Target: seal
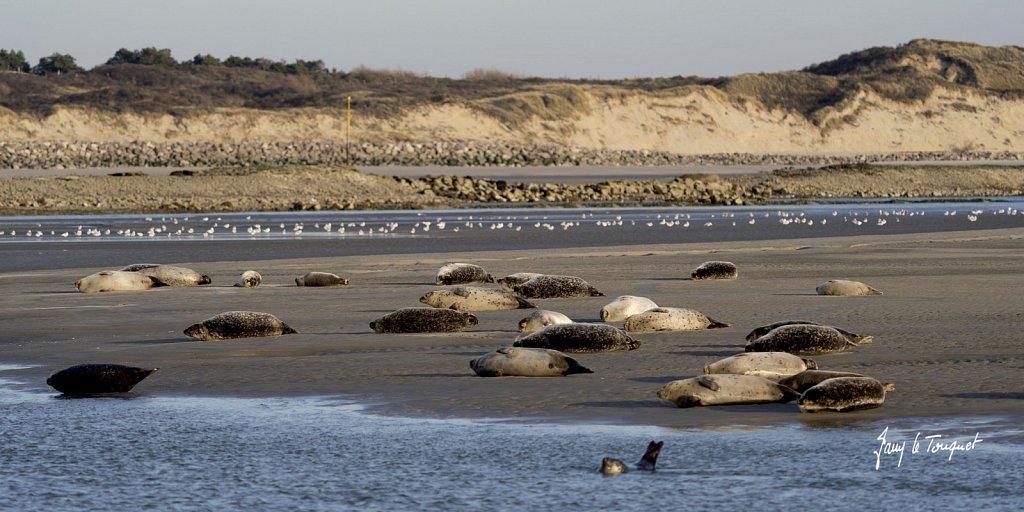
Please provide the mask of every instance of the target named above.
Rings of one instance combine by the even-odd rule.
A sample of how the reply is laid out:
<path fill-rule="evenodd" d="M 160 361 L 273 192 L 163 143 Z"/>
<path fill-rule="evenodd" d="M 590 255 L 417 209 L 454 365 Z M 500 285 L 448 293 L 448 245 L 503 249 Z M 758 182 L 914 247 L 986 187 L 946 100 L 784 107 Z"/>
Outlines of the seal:
<path fill-rule="evenodd" d="M 623 322 L 630 316 L 658 307 L 656 303 L 649 298 L 629 295 L 624 295 L 616 298 L 606 305 L 600 311 L 600 317 L 602 321 L 609 323 Z"/>
<path fill-rule="evenodd" d="M 665 442 L 660 442 L 650 441 L 644 454 L 641 458 L 635 465 L 635 470 L 655 472 L 656 461 Z M 628 467 L 623 461 L 614 458 L 606 457 L 602 459 L 600 471 L 605 477 L 628 472 Z"/>
<path fill-rule="evenodd" d="M 568 353 L 585 353 L 609 351 L 634 350 L 640 346 L 640 342 L 632 338 L 622 330 L 610 325 L 590 323 L 551 324 L 538 331 L 521 336 L 512 344 L 515 346 L 552 349 Z"/>
<path fill-rule="evenodd" d="M 593 371 L 581 365 L 574 359 L 559 351 L 539 348 L 505 347 L 490 352 L 470 361 L 470 367 L 478 376 L 485 377 L 519 376 L 524 377 L 554 377 L 586 373 L 593 373 Z"/>
<path fill-rule="evenodd" d="M 219 314 L 207 319 L 200 323 L 194 324 L 185 329 L 184 334 L 202 341 L 257 337 L 266 337 L 297 333 L 296 331 L 272 314 L 248 311 L 230 311 Z"/>
<path fill-rule="evenodd" d="M 332 273 L 313 271 L 295 279 L 296 285 L 300 287 L 317 287 L 340 286 L 345 286 L 349 284 L 349 280 Z"/>
<path fill-rule="evenodd" d="M 789 320 L 772 323 L 768 325 L 758 327 L 752 330 L 746 337 L 746 341 L 751 341 L 765 335 L 776 328 L 788 325 L 795 325 L 799 324 L 808 325 L 823 325 L 814 322 L 794 320 Z M 834 326 L 827 326 L 835 329 L 852 341 L 858 343 L 872 343 L 873 337 L 871 336 L 859 335 Z"/>
<path fill-rule="evenodd" d="M 697 267 L 691 274 L 692 280 L 712 280 L 717 279 L 721 280 L 734 279 L 738 278 L 738 272 L 735 264 L 727 261 L 706 261 Z"/>
<path fill-rule="evenodd" d="M 513 287 L 536 277 L 543 275 L 539 273 L 519 272 L 520 273 L 515 273 L 496 280 L 497 284 L 508 291 L 513 291 Z"/>
<path fill-rule="evenodd" d="M 211 278 L 207 275 L 201 274 L 193 269 L 170 265 L 158 265 L 154 266 L 147 266 L 139 268 L 133 272 L 155 278 L 167 286 L 176 287 L 198 286 L 212 283 Z M 137 267 L 141 264 L 135 264 L 125 268 Z"/>
<path fill-rule="evenodd" d="M 844 412 L 879 407 L 884 403 L 886 392 L 894 389 L 893 384 L 884 384 L 871 377 L 837 377 L 824 380 L 818 384 L 807 389 L 800 397 L 798 405 L 802 411 L 809 412 L 831 411 Z"/>
<path fill-rule="evenodd" d="M 81 293 L 89 293 L 119 291 L 134 291 L 147 290 L 151 288 L 165 285 L 156 278 L 134 272 L 122 271 L 101 271 L 75 281 L 75 286 Z"/>
<path fill-rule="evenodd" d="M 79 364 L 59 371 L 49 376 L 46 383 L 61 393 L 71 396 L 84 396 L 109 393 L 127 393 L 136 385 L 150 375 L 159 370 L 159 368 L 143 368 L 114 364 Z"/>
<path fill-rule="evenodd" d="M 827 379 L 839 377 L 864 377 L 864 375 L 851 372 L 829 371 L 813 369 L 809 369 L 799 373 L 780 379 L 779 383 L 801 393 Z"/>
<path fill-rule="evenodd" d="M 574 323 L 571 319 L 562 313 L 546 310 L 536 310 L 527 317 L 520 320 L 518 326 L 520 332 L 529 333 L 537 331 L 549 325 Z"/>
<path fill-rule="evenodd" d="M 445 263 L 437 272 L 435 279 L 436 285 L 452 285 L 486 283 L 493 283 L 494 279 L 492 275 L 486 272 L 481 266 L 467 263 Z"/>
<path fill-rule="evenodd" d="M 786 352 L 796 355 L 821 355 L 842 352 L 860 345 L 834 328 L 827 326 L 803 324 L 781 326 L 770 331 L 765 335 L 749 342 L 746 346 L 746 352 Z"/>
<path fill-rule="evenodd" d="M 262 281 L 262 276 L 258 271 L 248 270 L 241 273 L 238 279 L 234 285 L 235 287 L 252 288 L 259 286 Z"/>
<path fill-rule="evenodd" d="M 830 280 L 820 284 L 816 288 L 817 295 L 845 296 L 853 296 L 882 295 L 882 292 L 861 282 L 846 280 Z"/>
<path fill-rule="evenodd" d="M 625 330 L 632 332 L 647 332 L 693 330 L 720 328 L 729 326 L 729 324 L 716 321 L 695 310 L 684 308 L 657 307 L 627 318 L 624 324 Z"/>
<path fill-rule="evenodd" d="M 478 325 L 477 317 L 469 313 L 457 310 L 426 307 L 410 307 L 396 310 L 370 322 L 368 326 L 377 333 L 426 333 L 459 332 L 468 327 Z"/>
<path fill-rule="evenodd" d="M 724 375 L 706 375 L 669 382 L 658 391 L 658 397 L 681 408 L 700 406 L 772 403 L 783 403 L 795 400 L 801 396 L 794 391 L 766 378 L 753 375 Z"/>
<path fill-rule="evenodd" d="M 504 290 L 469 286 L 457 286 L 455 287 L 435 290 L 427 293 L 420 298 L 420 302 L 436 308 L 449 308 L 464 311 L 491 311 L 535 308 L 535 305 L 512 293 Z"/>
<path fill-rule="evenodd" d="M 520 284 L 512 285 L 512 291 L 528 299 L 561 298 L 603 296 L 604 294 L 597 290 L 583 279 L 575 276 L 551 275 L 540 275 Z"/>
<path fill-rule="evenodd" d="M 809 369 L 817 368 L 815 361 L 802 358 L 786 352 L 744 352 L 709 364 L 704 367 L 704 374 L 724 374 L 755 375 L 775 381 L 794 375 Z"/>

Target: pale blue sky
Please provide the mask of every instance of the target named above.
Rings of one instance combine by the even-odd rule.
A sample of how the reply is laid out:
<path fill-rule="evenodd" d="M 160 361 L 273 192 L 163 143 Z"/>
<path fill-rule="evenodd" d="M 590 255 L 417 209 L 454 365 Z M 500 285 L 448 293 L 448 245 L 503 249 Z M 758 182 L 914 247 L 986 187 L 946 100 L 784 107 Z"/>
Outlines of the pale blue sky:
<path fill-rule="evenodd" d="M 347 70 L 360 65 L 457 78 L 476 68 L 497 69 L 522 75 L 561 78 L 619 78 L 694 75 L 710 77 L 750 72 L 792 70 L 872 46 L 894 46 L 919 37 L 975 42 L 983 44 L 1024 46 L 1024 0 L 845 0 L 714 0 L 692 1 L 651 0 L 605 1 L 563 0 L 365 0 L 361 1 L 297 0 L 0 0 L 0 48 L 22 50 L 33 66 L 42 57 L 56 52 L 73 54 L 80 66 L 90 68 L 109 59 L 119 48 L 168 47 L 179 61 L 204 52 L 223 58 L 232 55 L 269 58 L 273 60 L 322 59 L 329 68 Z"/>

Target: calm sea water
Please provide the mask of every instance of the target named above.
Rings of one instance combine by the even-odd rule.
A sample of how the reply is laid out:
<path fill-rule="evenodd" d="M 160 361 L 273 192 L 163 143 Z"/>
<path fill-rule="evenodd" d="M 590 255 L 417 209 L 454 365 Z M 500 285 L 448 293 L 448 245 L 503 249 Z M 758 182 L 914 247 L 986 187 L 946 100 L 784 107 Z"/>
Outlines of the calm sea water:
<path fill-rule="evenodd" d="M 504 421 L 436 420 L 375 416 L 340 398 L 202 398 L 139 396 L 131 398 L 65 399 L 9 377 L 11 366 L 0 368 L 0 508 L 7 510 L 555 510 L 719 510 L 753 506 L 758 510 L 791 510 L 814 506 L 829 510 L 1020 510 L 1024 505 L 1024 428 L 1019 417 L 896 420 L 839 427 L 802 425 L 765 428 L 729 426 L 699 430 Z M 652 438 L 666 442 L 655 473 L 634 472 L 606 478 L 597 472 L 602 456 L 612 456 L 634 463 Z M 962 449 L 934 451 L 936 440 Z M 905 444 L 903 456 L 887 450 Z M 883 433 L 892 446 L 881 451 Z"/>
<path fill-rule="evenodd" d="M 984 202 L 852 203 L 734 207 L 477 209 L 430 211 L 344 211 L 199 214 L 47 216 L 0 217 L 0 245 L 4 252 L 0 272 L 110 265 L 111 250 L 130 262 L 147 261 L 158 251 L 161 261 L 184 262 L 269 259 L 432 252 L 504 251 L 510 249 L 544 249 L 753 240 L 916 233 L 1024 227 L 1024 197 L 1013 197 Z"/>

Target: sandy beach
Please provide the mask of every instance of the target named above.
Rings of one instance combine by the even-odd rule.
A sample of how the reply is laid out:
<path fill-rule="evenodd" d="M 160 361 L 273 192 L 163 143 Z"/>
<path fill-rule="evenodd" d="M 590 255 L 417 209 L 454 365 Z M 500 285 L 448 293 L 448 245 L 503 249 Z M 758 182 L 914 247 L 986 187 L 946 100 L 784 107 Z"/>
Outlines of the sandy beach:
<path fill-rule="evenodd" d="M 379 413 L 440 418 L 460 417 L 637 424 L 676 427 L 803 422 L 842 423 L 893 417 L 964 415 L 1018 415 L 1024 413 L 1019 377 L 1024 357 L 1019 335 L 1024 267 L 1024 227 L 995 230 L 680 244 L 607 246 L 562 250 L 518 250 L 448 253 L 416 253 L 277 259 L 268 250 L 265 259 L 252 261 L 267 244 L 239 242 L 249 261 L 164 261 L 160 242 L 139 242 L 129 254 L 134 258 L 188 266 L 212 276 L 212 285 L 192 288 L 160 288 L 143 292 L 84 294 L 74 289 L 73 281 L 95 271 L 135 263 L 111 250 L 108 264 L 99 264 L 96 254 L 82 266 L 69 265 L 76 247 L 39 253 L 55 262 L 51 270 L 5 271 L 0 278 L 6 293 L 0 299 L 5 332 L 0 341 L 3 362 L 36 365 L 11 373 L 34 389 L 44 390 L 46 376 L 72 364 L 105 362 L 162 368 L 135 389 L 145 395 L 285 396 L 338 396 L 366 403 Z M 400 307 L 419 306 L 418 298 L 430 289 L 438 266 L 453 260 L 479 263 L 498 276 L 520 271 L 579 275 L 604 292 L 604 297 L 537 300 L 539 307 L 563 312 L 577 321 L 599 321 L 599 309 L 619 294 L 648 296 L 661 305 L 694 308 L 732 327 L 705 331 L 637 334 L 643 345 L 635 351 L 575 355 L 596 373 L 559 378 L 479 378 L 469 368 L 469 360 L 514 341 L 517 323 L 529 310 L 478 313 L 479 325 L 455 334 L 391 335 L 371 333 L 368 322 Z M 850 413 L 805 414 L 792 404 L 679 409 L 658 399 L 655 392 L 668 381 L 702 374 L 703 365 L 743 351 L 745 334 L 755 326 L 788 319 L 811 320 L 874 336 L 874 342 L 842 354 L 813 357 L 822 369 L 860 372 L 897 385 L 880 408 Z M 196 342 L 181 332 L 191 324 L 230 309 L 272 312 L 300 332 L 289 336 L 214 342 Z M 815 285 L 830 278 L 860 279 L 885 293 L 869 297 L 826 297 L 814 295 Z M 741 271 L 736 281 L 691 281 L 688 273 L 704 260 L 733 260 Z M 293 278 L 312 270 L 335 272 L 352 280 L 347 288 L 295 288 Z M 250 290 L 230 286 L 241 271 L 249 269 L 261 271 L 264 285 Z"/>

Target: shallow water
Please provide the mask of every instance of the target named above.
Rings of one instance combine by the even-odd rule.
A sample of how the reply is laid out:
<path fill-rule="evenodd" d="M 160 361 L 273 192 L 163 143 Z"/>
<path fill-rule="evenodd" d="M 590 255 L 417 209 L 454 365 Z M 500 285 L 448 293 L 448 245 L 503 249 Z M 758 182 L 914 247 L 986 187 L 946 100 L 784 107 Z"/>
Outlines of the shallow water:
<path fill-rule="evenodd" d="M 5 376 L 0 369 L 0 508 L 8 510 L 222 509 L 359 510 L 585 510 L 622 508 L 648 510 L 719 509 L 755 504 L 758 510 L 790 509 L 813 501 L 828 509 L 1020 509 L 1024 502 L 1018 491 L 1024 481 L 1024 435 L 1019 418 L 906 419 L 834 427 L 812 424 L 765 428 L 726 426 L 717 429 L 677 430 L 649 427 L 398 418 L 371 415 L 341 398 L 216 398 L 154 397 L 65 399 Z M 612 456 L 634 463 L 652 438 L 665 441 L 656 473 L 634 472 L 606 478 L 597 472 L 602 456 Z M 964 445 L 979 438 L 969 451 L 928 453 L 925 435 Z M 896 454 L 876 456 L 883 430 L 890 442 L 907 444 L 902 462 Z M 914 438 L 919 435 L 920 451 L 911 455 Z"/>
<path fill-rule="evenodd" d="M 0 243 L 5 253 L 0 272 L 94 266 L 109 267 L 112 247 L 129 262 L 141 262 L 159 246 L 162 261 L 229 261 L 384 254 L 433 253 L 598 247 L 612 245 L 639 245 L 764 240 L 1012 228 L 1024 226 L 1024 198 L 1017 197 L 988 202 L 877 203 L 724 207 L 479 209 L 424 211 L 345 211 L 209 214 L 0 217 Z"/>

